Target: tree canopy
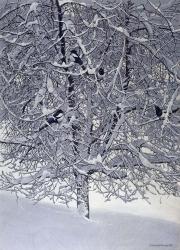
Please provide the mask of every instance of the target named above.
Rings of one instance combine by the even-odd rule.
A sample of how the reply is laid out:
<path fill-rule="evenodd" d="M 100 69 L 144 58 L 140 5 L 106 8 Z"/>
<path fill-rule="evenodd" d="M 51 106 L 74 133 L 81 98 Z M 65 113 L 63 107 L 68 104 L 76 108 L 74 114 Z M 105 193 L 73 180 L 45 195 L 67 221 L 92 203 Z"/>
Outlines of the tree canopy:
<path fill-rule="evenodd" d="M 142 4 L 132 1 L 95 1 L 91 4 L 80 2 L 64 0 L 56 0 L 30 2 L 8 3 L 1 11 L 0 18 L 0 40 L 1 44 L 0 67 L 0 94 L 1 112 L 0 119 L 3 133 L 3 137 L 0 142 L 3 159 L 3 170 L 0 181 L 0 188 L 23 193 L 26 197 L 38 200 L 46 197 L 66 203 L 72 200 L 77 200 L 77 204 L 81 213 L 88 217 L 88 194 L 89 188 L 98 191 L 104 195 L 107 200 L 114 196 L 127 202 L 136 199 L 139 195 L 144 199 L 148 199 L 148 192 L 174 195 L 179 196 L 179 188 L 180 176 L 179 172 L 180 152 L 179 142 L 180 126 L 180 95 L 179 56 L 180 29 L 177 23 L 179 12 L 178 1 L 171 1 L 168 5 L 156 4 L 149 0 Z"/>

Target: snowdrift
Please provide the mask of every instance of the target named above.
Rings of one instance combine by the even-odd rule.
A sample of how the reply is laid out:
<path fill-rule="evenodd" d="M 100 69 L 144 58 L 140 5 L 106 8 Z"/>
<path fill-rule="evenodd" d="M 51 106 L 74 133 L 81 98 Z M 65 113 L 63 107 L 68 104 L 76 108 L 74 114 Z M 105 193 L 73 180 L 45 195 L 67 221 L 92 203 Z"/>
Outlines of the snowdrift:
<path fill-rule="evenodd" d="M 68 209 L 62 206 L 52 206 L 44 203 L 33 205 L 33 203 L 22 198 L 17 202 L 14 196 L 2 193 L 0 196 L 0 250 L 147 250 L 152 249 L 180 250 L 180 225 L 175 223 L 156 219 L 115 212 L 106 211 L 99 211 L 91 212 L 91 220 L 89 221 L 82 218 L 72 209 Z"/>

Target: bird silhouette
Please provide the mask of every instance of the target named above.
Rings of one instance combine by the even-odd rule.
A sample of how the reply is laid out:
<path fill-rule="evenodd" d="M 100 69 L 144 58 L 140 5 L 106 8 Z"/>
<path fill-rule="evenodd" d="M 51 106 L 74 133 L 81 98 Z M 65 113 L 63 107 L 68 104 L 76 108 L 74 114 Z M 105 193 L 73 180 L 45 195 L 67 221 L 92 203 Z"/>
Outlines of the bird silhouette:
<path fill-rule="evenodd" d="M 104 69 L 103 68 L 99 68 L 99 72 L 98 70 L 99 75 L 103 76 L 104 74 Z"/>
<path fill-rule="evenodd" d="M 161 117 L 163 113 L 161 108 L 159 106 L 155 105 L 155 110 L 157 117 Z"/>
<path fill-rule="evenodd" d="M 58 124 L 58 119 L 61 117 L 59 115 L 64 113 L 63 110 L 59 109 L 55 111 L 54 114 L 46 118 L 47 123 L 42 125 L 39 129 L 39 131 L 40 131 L 46 128 L 47 126 L 48 128 L 48 123 L 50 125 L 55 123 Z"/>
<path fill-rule="evenodd" d="M 99 80 L 103 80 L 104 79 L 104 75 L 105 73 L 103 68 L 102 67 L 98 69 L 100 70 L 97 71 L 97 79 Z"/>
<path fill-rule="evenodd" d="M 56 123 L 58 123 L 57 117 L 51 116 L 49 117 L 46 118 L 46 119 L 49 124 Z"/>
<path fill-rule="evenodd" d="M 75 49 L 74 49 L 72 50 L 71 51 L 71 55 L 73 58 L 75 63 L 80 64 L 78 65 L 83 65 L 83 61 L 82 60 Z"/>

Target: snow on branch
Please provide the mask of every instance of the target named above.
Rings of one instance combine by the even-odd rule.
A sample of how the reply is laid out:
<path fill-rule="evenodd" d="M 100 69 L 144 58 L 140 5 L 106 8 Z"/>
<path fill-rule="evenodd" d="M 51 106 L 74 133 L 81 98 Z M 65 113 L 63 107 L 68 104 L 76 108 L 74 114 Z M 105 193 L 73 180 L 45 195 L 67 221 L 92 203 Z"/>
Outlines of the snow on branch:
<path fill-rule="evenodd" d="M 179 78 L 178 74 L 179 60 L 177 50 L 179 46 L 178 35 L 179 26 L 172 21 L 177 19 L 178 12 L 173 0 L 168 3 L 170 16 L 166 15 L 167 10 L 165 5 L 157 6 L 151 2 L 140 5 L 130 1 L 126 2 L 110 3 L 95 1 L 91 5 L 69 0 L 49 1 L 45 3 L 37 1 L 27 4 L 19 2 L 17 5 L 9 3 L 0 18 L 0 40 L 3 45 L 0 58 L 0 124 L 2 128 L 1 149 L 4 163 L 3 172 L 0 176 L 0 188 L 22 193 L 27 197 L 37 200 L 47 197 L 67 203 L 72 200 L 77 200 L 77 207 L 83 210 L 83 214 L 88 218 L 88 193 L 91 188 L 98 191 L 105 196 L 107 200 L 114 196 L 126 202 L 136 199 L 140 195 L 143 199 L 147 199 L 149 190 L 155 193 L 159 193 L 180 196 L 176 184 L 180 182 L 179 169 L 179 157 L 180 151 L 178 137 L 180 133 L 179 118 Z"/>

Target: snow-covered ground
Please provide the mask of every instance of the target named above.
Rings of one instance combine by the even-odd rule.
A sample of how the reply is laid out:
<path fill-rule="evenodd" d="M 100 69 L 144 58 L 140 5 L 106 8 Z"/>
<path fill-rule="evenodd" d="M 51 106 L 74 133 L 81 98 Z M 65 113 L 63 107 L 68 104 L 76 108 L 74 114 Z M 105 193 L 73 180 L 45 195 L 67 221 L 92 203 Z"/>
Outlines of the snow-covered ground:
<path fill-rule="evenodd" d="M 149 198 L 149 203 L 148 203 L 140 198 L 140 196 L 138 200 L 131 202 L 125 203 L 120 199 L 113 199 L 109 202 L 104 202 L 104 200 L 103 196 L 98 194 L 94 192 L 90 192 L 90 203 L 92 210 L 97 209 L 118 212 L 131 214 L 139 216 L 150 217 L 169 221 L 177 223 L 180 223 L 180 198 L 178 197 L 169 196 L 151 195 L 149 192 L 147 195 Z"/>
<path fill-rule="evenodd" d="M 74 210 L 66 208 L 62 206 L 54 206 L 43 203 L 35 205 L 31 202 L 21 198 L 18 203 L 12 195 L 1 193 L 0 196 L 0 250 L 150 250 L 148 249 L 157 250 L 165 249 L 168 250 L 180 250 L 180 225 L 172 222 L 148 217 L 143 217 L 135 215 L 109 211 L 95 209 L 91 212 L 92 216 L 90 221 L 81 218 Z"/>

